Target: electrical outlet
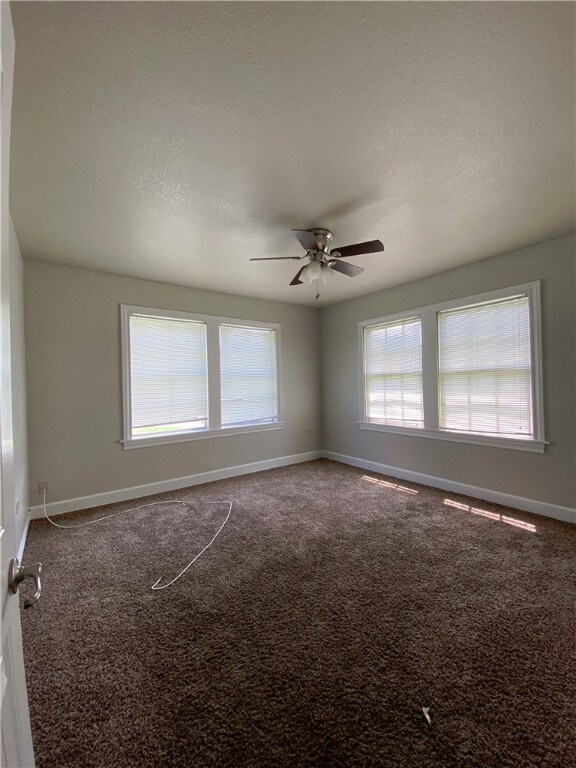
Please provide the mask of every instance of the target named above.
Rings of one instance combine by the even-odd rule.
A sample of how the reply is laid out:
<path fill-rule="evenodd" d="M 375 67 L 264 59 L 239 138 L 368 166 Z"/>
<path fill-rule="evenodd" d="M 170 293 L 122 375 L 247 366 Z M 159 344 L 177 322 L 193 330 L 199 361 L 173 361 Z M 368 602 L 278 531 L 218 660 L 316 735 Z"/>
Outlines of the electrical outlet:
<path fill-rule="evenodd" d="M 45 491 L 46 495 L 47 495 L 49 490 L 48 486 L 48 482 L 44 481 L 45 482 L 39 482 L 38 485 L 38 491 L 39 495 L 43 495 Z"/>

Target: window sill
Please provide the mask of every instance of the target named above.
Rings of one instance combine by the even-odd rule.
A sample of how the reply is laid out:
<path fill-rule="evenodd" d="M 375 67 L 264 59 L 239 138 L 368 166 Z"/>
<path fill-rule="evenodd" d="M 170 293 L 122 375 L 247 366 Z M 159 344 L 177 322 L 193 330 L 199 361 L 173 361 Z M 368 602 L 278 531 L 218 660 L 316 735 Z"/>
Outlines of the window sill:
<path fill-rule="evenodd" d="M 436 430 L 402 427 L 375 423 L 359 422 L 360 429 L 372 431 L 379 431 L 402 435 L 471 444 L 481 445 L 529 452 L 544 453 L 547 442 L 542 440 L 508 438 L 477 434 L 462 433 Z"/>
<path fill-rule="evenodd" d="M 138 438 L 125 439 L 120 441 L 124 449 L 135 449 L 145 447 L 184 442 L 251 433 L 275 430 L 283 428 L 285 422 L 277 422 L 273 424 L 258 425 L 243 427 L 226 427 L 219 429 L 207 430 L 191 433 L 183 433 L 171 435 L 166 434 L 162 435 Z"/>

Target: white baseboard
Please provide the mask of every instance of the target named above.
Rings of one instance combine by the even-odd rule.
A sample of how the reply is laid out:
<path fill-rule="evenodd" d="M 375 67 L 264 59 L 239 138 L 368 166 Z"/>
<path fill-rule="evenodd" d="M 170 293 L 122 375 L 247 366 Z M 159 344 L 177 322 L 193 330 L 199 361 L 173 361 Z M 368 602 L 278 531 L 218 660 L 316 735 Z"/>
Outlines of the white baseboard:
<path fill-rule="evenodd" d="M 183 477 L 162 481 L 60 501 L 53 502 L 46 504 L 46 511 L 51 516 L 137 498 L 205 483 L 215 481 L 317 459 L 322 456 L 322 452 L 318 451 L 303 453 L 209 471 Z M 30 507 L 30 519 L 37 519 L 43 517 L 43 509 L 42 505 Z"/>
<path fill-rule="evenodd" d="M 65 500 L 49 503 L 45 507 L 50 516 L 137 498 L 214 481 L 257 472 L 312 460 L 323 457 L 335 461 L 401 479 L 476 498 L 571 523 L 576 523 L 576 510 L 535 500 L 475 486 L 371 461 L 327 451 L 313 451 L 309 452 L 210 471 L 193 475 Z M 30 508 L 30 519 L 36 519 L 43 516 L 43 507 L 39 505 Z M 20 546 L 20 559 L 26 537 L 25 529 Z"/>
<path fill-rule="evenodd" d="M 393 477 L 488 501 L 524 511 L 534 513 L 566 522 L 576 523 L 576 510 L 568 507 L 559 506 L 536 500 L 530 499 L 433 476 L 413 471 L 328 451 L 323 451 L 322 456 L 328 459 Z"/>

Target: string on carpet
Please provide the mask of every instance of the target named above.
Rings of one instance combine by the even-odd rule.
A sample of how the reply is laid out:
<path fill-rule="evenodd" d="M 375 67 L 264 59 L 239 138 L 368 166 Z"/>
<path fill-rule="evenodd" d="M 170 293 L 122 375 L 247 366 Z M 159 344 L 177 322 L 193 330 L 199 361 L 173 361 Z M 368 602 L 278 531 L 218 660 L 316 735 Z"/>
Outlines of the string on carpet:
<path fill-rule="evenodd" d="M 147 507 L 172 504 L 182 504 L 192 507 L 195 503 L 188 500 L 174 499 L 174 500 L 154 502 L 141 505 L 125 510 L 120 510 L 111 514 L 88 521 L 67 525 L 63 525 L 56 522 L 48 515 L 46 507 L 46 489 L 43 489 L 43 509 L 44 517 L 55 527 L 62 529 L 73 529 L 82 527 L 106 520 L 119 515 L 139 510 Z M 218 500 L 216 501 L 203 501 L 197 503 L 204 504 L 211 504 L 226 505 L 228 509 L 224 520 L 208 544 L 198 553 L 195 556 L 176 577 L 164 585 L 160 585 L 163 577 L 162 575 L 150 588 L 156 591 L 164 589 L 170 586 L 180 579 L 188 570 L 214 542 L 229 520 L 234 502 Z"/>

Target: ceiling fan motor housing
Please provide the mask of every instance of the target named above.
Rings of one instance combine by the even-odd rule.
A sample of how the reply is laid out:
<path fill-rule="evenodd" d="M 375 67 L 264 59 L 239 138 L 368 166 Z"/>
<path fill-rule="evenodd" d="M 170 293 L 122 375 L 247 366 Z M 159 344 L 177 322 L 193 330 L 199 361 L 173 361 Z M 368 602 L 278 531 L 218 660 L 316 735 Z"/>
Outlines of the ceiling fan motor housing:
<path fill-rule="evenodd" d="M 317 229 L 316 228 L 308 230 L 312 232 L 318 244 L 319 248 L 315 253 L 319 253 L 323 255 L 329 256 L 329 245 L 333 238 L 333 234 L 330 230 L 319 228 Z"/>

